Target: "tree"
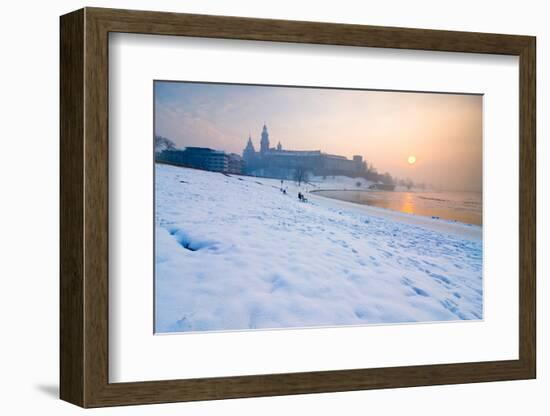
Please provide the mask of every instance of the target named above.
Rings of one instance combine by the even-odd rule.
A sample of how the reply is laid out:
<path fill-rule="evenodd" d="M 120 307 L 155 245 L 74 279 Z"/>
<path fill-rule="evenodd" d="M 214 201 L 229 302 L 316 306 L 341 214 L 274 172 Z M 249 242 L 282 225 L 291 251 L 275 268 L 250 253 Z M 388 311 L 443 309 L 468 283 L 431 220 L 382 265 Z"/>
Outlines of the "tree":
<path fill-rule="evenodd" d="M 384 184 L 385 184 L 389 185 L 394 183 L 393 179 L 389 173 L 387 172 L 380 177 L 380 181 Z"/>
<path fill-rule="evenodd" d="M 154 137 L 154 148 L 155 154 L 159 154 L 165 150 L 172 150 L 176 149 L 176 146 L 174 142 L 167 138 L 162 136 L 156 135 Z"/>
<path fill-rule="evenodd" d="M 379 175 L 376 169 L 373 164 L 369 164 L 368 163 L 367 170 L 365 173 L 365 178 L 367 179 L 375 182 L 379 180 Z"/>
<path fill-rule="evenodd" d="M 297 182 L 298 186 L 300 186 L 302 182 L 306 182 L 308 178 L 308 174 L 305 168 L 300 166 L 301 167 L 296 168 L 294 172 L 294 181 Z"/>

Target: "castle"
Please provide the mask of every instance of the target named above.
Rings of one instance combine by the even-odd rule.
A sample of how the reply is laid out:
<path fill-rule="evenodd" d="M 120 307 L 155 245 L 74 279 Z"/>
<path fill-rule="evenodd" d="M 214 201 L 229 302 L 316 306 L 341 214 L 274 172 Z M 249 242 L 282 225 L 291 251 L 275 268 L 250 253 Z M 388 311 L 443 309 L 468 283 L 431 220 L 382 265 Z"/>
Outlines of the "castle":
<path fill-rule="evenodd" d="M 366 165 L 361 155 L 354 155 L 352 161 L 344 156 L 328 154 L 317 150 L 285 150 L 279 140 L 277 147 L 270 147 L 269 133 L 264 123 L 261 134 L 259 151 L 255 150 L 250 134 L 248 141 L 243 151 L 244 173 L 252 175 L 285 179 L 292 179 L 298 170 L 317 176 L 324 176 L 341 175 L 354 177 L 363 175 L 366 171 Z"/>

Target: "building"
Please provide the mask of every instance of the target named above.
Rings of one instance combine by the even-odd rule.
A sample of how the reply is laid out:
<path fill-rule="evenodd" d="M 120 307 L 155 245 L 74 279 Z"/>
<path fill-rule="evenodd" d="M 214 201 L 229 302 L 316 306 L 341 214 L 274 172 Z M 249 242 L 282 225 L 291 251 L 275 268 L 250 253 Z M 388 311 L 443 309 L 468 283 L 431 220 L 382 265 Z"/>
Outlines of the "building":
<path fill-rule="evenodd" d="M 186 147 L 185 149 L 165 150 L 157 155 L 157 161 L 188 167 L 212 171 L 223 172 L 228 172 L 230 164 L 230 156 L 224 152 L 208 148 L 196 147 Z"/>
<path fill-rule="evenodd" d="M 269 131 L 264 123 L 261 133 L 259 151 L 256 151 L 250 134 L 241 158 L 241 155 L 203 147 L 187 147 L 183 149 L 166 149 L 156 155 L 156 161 L 182 166 L 211 171 L 236 174 L 243 174 L 284 179 L 294 179 L 298 173 L 301 177 L 308 174 L 318 176 L 328 176 L 339 175 L 353 177 L 358 177 L 366 175 L 366 164 L 363 160 L 362 156 L 356 155 L 351 160 L 344 156 L 323 153 L 319 150 L 285 150 L 280 142 L 274 147 L 270 147 Z"/>
<path fill-rule="evenodd" d="M 319 150 L 285 150 L 279 141 L 276 147 L 271 148 L 267 127 L 264 123 L 261 134 L 259 151 L 255 150 L 250 134 L 243 152 L 244 172 L 251 175 L 271 177 L 286 179 L 292 179 L 298 171 L 306 172 L 316 176 L 326 176 L 339 175 L 357 177 L 364 175 L 366 171 L 366 165 L 361 155 L 354 155 L 352 161 L 344 156 L 323 153 Z"/>
<path fill-rule="evenodd" d="M 244 163 L 243 158 L 239 155 L 235 153 L 232 153 L 228 155 L 228 168 L 227 172 L 229 173 L 238 174 L 242 174 L 244 171 Z"/>

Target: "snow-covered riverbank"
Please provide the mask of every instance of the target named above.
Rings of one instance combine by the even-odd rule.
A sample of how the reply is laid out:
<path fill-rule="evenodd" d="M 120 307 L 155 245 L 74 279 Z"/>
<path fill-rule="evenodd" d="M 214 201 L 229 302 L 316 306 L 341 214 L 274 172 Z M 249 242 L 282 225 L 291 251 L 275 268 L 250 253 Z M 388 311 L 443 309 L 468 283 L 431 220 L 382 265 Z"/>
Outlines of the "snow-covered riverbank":
<path fill-rule="evenodd" d="M 156 331 L 160 332 L 349 325 L 472 319 L 482 319 L 482 240 L 480 227 L 416 217 L 386 210 L 343 202 L 308 194 L 308 203 L 298 202 L 297 193 L 311 186 L 299 187 L 286 181 L 287 194 L 280 193 L 280 180 L 230 175 L 163 165 L 156 165 Z"/>

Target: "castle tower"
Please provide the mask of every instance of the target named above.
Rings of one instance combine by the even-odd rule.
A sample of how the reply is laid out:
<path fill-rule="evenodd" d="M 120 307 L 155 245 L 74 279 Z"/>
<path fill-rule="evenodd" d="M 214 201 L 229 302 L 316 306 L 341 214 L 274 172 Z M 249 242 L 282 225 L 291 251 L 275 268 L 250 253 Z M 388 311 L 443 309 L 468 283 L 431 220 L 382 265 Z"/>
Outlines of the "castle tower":
<path fill-rule="evenodd" d="M 262 130 L 260 146 L 260 151 L 262 154 L 268 152 L 269 150 L 269 136 L 265 122 Z"/>
<path fill-rule="evenodd" d="M 249 135 L 249 136 L 247 144 L 244 150 L 243 151 L 243 158 L 246 162 L 246 160 L 250 160 L 254 158 L 256 152 L 252 142 L 250 134 Z"/>

